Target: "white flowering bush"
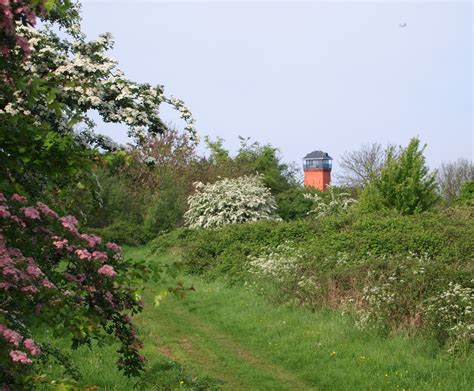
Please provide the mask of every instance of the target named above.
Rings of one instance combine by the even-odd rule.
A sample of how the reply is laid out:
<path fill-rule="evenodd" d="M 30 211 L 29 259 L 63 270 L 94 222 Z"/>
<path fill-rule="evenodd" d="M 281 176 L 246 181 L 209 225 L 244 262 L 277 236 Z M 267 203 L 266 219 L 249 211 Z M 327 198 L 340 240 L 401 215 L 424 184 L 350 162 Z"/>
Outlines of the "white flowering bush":
<path fill-rule="evenodd" d="M 276 213 L 277 206 L 274 198 L 271 194 L 268 188 L 264 186 L 260 176 L 244 176 L 236 179 L 226 179 L 220 180 L 212 184 L 204 184 L 201 182 L 195 182 L 195 193 L 188 198 L 189 209 L 184 216 L 186 224 L 192 228 L 216 228 L 230 224 L 235 224 L 261 220 L 281 220 Z"/>
<path fill-rule="evenodd" d="M 313 201 L 313 207 L 308 213 L 308 215 L 314 215 L 317 219 L 324 216 L 338 214 L 347 211 L 351 206 L 357 202 L 355 199 L 351 198 L 349 193 L 341 192 L 336 192 L 336 189 L 332 186 L 328 186 L 327 191 L 328 197 L 323 197 L 317 194 L 305 194 L 304 197 L 309 200 Z"/>
<path fill-rule="evenodd" d="M 428 299 L 425 307 L 424 316 L 428 325 L 434 330 L 436 335 L 441 342 L 447 342 L 450 351 L 455 352 L 463 349 L 474 341 L 474 320 L 473 316 L 474 296 L 474 289 L 450 282 L 446 290 Z"/>
<path fill-rule="evenodd" d="M 405 325 L 417 326 L 421 325 L 422 307 L 425 291 L 434 289 L 436 282 L 432 277 L 431 270 L 436 269 L 436 263 L 425 255 L 411 254 L 401 259 L 385 257 L 378 262 L 384 265 L 392 264 L 388 270 L 373 268 L 368 271 L 365 285 L 362 291 L 362 307 L 358 311 L 359 319 L 357 323 L 360 327 L 366 327 L 372 325 L 379 327 L 397 329 Z"/>
<path fill-rule="evenodd" d="M 304 305 L 310 303 L 315 293 L 320 287 L 315 276 L 306 269 L 305 264 L 305 253 L 301 247 L 291 241 L 287 241 L 275 247 L 264 247 L 258 256 L 248 256 L 248 270 L 253 277 L 260 283 L 265 280 L 270 281 L 272 285 L 277 284 L 284 299 L 290 299 Z"/>

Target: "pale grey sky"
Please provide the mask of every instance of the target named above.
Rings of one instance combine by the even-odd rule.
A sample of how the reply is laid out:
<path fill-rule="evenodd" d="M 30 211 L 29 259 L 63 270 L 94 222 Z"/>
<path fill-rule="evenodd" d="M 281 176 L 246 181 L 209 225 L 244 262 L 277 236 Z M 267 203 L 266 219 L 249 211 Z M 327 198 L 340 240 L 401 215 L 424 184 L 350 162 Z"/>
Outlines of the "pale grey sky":
<path fill-rule="evenodd" d="M 431 168 L 437 168 L 441 162 L 464 157 L 473 159 L 473 6 L 471 2 L 281 2 L 216 2 L 110 1 L 84 0 L 83 5 L 83 28 L 90 39 L 107 30 L 113 34 L 117 42 L 112 54 L 129 78 L 139 81 L 164 84 L 167 92 L 184 100 L 196 117 L 198 134 L 225 138 L 227 146 L 233 150 L 238 146 L 238 135 L 251 136 L 253 140 L 272 144 L 280 149 L 285 161 L 300 161 L 305 154 L 316 149 L 327 151 L 336 160 L 345 151 L 356 149 L 362 144 L 374 141 L 406 145 L 411 137 L 417 136 L 428 145 L 426 155 Z M 121 143 L 125 141 L 125 129 L 114 125 L 104 125 L 99 129 Z M 164 120 L 180 123 L 170 110 L 162 109 Z"/>

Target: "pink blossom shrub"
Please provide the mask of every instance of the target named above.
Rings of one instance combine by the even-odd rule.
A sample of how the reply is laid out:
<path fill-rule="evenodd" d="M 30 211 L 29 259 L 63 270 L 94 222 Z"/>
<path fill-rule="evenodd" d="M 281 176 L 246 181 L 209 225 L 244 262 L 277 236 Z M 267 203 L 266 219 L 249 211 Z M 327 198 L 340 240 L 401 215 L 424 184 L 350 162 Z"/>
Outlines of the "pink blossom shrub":
<path fill-rule="evenodd" d="M 141 292 L 146 268 L 137 264 L 132 265 L 123 259 L 120 247 L 114 243 L 103 244 L 100 237 L 80 232 L 77 219 L 72 216 L 61 217 L 45 204 L 27 205 L 27 198 L 17 194 L 7 197 L 0 192 L 0 389 L 19 389 L 28 388 L 27 379 L 31 379 L 36 367 L 35 360 L 45 360 L 48 349 L 42 349 L 42 342 L 36 338 L 34 325 L 54 329 L 71 338 L 73 346 L 88 344 L 93 340 L 103 341 L 111 334 L 120 344 L 118 366 L 128 375 L 137 375 L 144 366 L 143 359 L 138 350 L 142 344 L 136 337 L 130 316 L 142 310 Z M 137 285 L 131 288 L 130 281 L 137 281 Z"/>

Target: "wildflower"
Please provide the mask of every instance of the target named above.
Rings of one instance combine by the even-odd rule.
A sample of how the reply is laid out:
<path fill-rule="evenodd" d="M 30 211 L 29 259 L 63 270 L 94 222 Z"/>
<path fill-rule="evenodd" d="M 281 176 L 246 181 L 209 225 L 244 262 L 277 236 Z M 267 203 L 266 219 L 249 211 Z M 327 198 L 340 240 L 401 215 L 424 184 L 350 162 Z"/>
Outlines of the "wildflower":
<path fill-rule="evenodd" d="M 105 265 L 98 269 L 98 273 L 101 274 L 113 277 L 114 276 L 117 274 L 114 270 L 112 266 L 108 265 Z"/>

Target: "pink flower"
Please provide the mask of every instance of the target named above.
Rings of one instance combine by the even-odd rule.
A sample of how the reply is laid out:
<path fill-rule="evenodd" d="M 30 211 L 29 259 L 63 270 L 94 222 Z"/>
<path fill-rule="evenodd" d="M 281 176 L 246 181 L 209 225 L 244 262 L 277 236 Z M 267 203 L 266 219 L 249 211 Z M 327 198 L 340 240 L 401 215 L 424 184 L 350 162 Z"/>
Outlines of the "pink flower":
<path fill-rule="evenodd" d="M 14 351 L 10 351 L 10 353 L 9 354 L 13 362 L 18 362 L 24 364 L 30 364 L 32 363 L 31 359 L 28 358 L 27 354 L 21 351 L 15 350 Z"/>
<path fill-rule="evenodd" d="M 55 285 L 52 283 L 47 279 L 43 279 L 41 283 L 44 287 L 53 289 L 54 287 L 55 289 Z"/>
<path fill-rule="evenodd" d="M 107 254 L 105 252 L 95 251 L 92 254 L 92 258 L 98 261 L 102 262 L 107 260 L 108 258 Z"/>
<path fill-rule="evenodd" d="M 21 208 L 22 212 L 24 213 L 25 217 L 32 219 L 40 219 L 40 215 L 37 209 L 33 207 L 24 207 L 26 208 Z"/>
<path fill-rule="evenodd" d="M 26 201 L 26 197 L 20 195 L 16 193 L 14 193 L 11 198 L 11 200 L 18 202 L 22 202 L 22 203 Z"/>
<path fill-rule="evenodd" d="M 21 220 L 18 216 L 14 215 L 12 217 L 11 215 L 11 220 L 13 221 L 23 228 L 27 227 L 26 226 L 26 225 L 23 220 Z"/>
<path fill-rule="evenodd" d="M 8 206 L 4 205 L 0 205 L 0 217 L 5 218 L 7 218 L 11 216 L 11 214 L 8 210 Z"/>
<path fill-rule="evenodd" d="M 20 291 L 26 293 L 37 293 L 39 291 L 35 286 L 31 285 L 30 286 L 26 286 L 21 288 Z"/>
<path fill-rule="evenodd" d="M 0 202 L 5 202 L 7 200 L 4 194 L 0 192 Z"/>
<path fill-rule="evenodd" d="M 8 328 L 3 325 L 2 329 L 3 338 L 9 343 L 15 346 L 16 347 L 18 347 L 20 342 L 24 339 L 23 338 L 20 334 L 15 331 Z"/>
<path fill-rule="evenodd" d="M 42 352 L 32 339 L 27 339 L 24 341 L 24 345 L 28 350 L 32 356 L 36 356 L 40 354 Z"/>
<path fill-rule="evenodd" d="M 82 234 L 80 237 L 85 241 L 87 242 L 88 246 L 88 247 L 92 248 L 96 246 L 101 243 L 101 238 L 95 235 Z"/>
<path fill-rule="evenodd" d="M 79 249 L 75 251 L 75 254 L 80 258 L 78 259 L 85 260 L 89 260 L 91 259 L 91 255 L 87 249 Z"/>
<path fill-rule="evenodd" d="M 113 277 L 114 276 L 117 274 L 114 270 L 112 266 L 108 265 L 105 265 L 98 269 L 98 273 L 101 274 Z"/>
<path fill-rule="evenodd" d="M 106 245 L 106 247 L 112 250 L 113 252 L 118 253 L 121 251 L 121 247 L 118 245 L 112 242 L 108 242 Z"/>
<path fill-rule="evenodd" d="M 59 217 L 57 213 L 50 208 L 45 204 L 41 202 L 37 202 L 37 206 L 39 210 L 43 213 L 43 215 L 47 217 L 56 218 L 56 219 Z"/>
<path fill-rule="evenodd" d="M 41 270 L 36 266 L 34 265 L 29 265 L 26 270 L 28 274 L 29 274 L 35 277 L 39 277 L 43 276 L 43 274 Z"/>
<path fill-rule="evenodd" d="M 56 248 L 61 249 L 65 247 L 67 245 L 68 241 L 67 239 L 62 239 L 64 240 L 59 240 L 53 241 L 53 244 Z"/>
<path fill-rule="evenodd" d="M 74 216 L 70 215 L 62 217 L 59 220 L 62 222 L 66 222 L 72 225 L 77 226 L 78 222 L 78 221 Z"/>
<path fill-rule="evenodd" d="M 73 216 L 64 216 L 66 217 L 61 217 L 59 220 L 64 228 L 65 228 L 70 232 L 76 236 L 80 235 L 76 227 L 78 223 L 77 219 Z"/>

